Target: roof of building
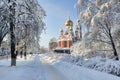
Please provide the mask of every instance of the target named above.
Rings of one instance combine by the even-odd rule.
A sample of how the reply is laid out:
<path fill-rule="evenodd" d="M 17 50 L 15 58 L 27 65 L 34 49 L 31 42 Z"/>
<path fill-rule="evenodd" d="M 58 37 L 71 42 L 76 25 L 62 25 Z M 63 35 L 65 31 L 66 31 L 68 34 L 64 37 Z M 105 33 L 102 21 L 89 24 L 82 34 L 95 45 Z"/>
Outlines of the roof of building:
<path fill-rule="evenodd" d="M 50 43 L 53 42 L 57 42 L 56 38 L 52 38 L 51 40 L 50 38 Z"/>
<path fill-rule="evenodd" d="M 65 23 L 65 26 L 73 26 L 73 22 L 74 21 L 70 20 L 70 17 Z"/>
<path fill-rule="evenodd" d="M 64 36 L 60 36 L 58 40 L 61 41 L 68 40 L 72 40 L 72 38 L 68 35 L 62 35 Z"/>

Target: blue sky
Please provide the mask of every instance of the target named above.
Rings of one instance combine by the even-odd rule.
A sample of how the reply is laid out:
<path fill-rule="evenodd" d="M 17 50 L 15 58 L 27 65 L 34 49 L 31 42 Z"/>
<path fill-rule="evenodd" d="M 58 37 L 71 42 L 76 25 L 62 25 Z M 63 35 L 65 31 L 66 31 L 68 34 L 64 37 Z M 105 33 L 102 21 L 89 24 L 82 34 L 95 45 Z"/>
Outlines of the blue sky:
<path fill-rule="evenodd" d="M 38 0 L 39 4 L 42 6 L 45 11 L 47 15 L 45 18 L 45 20 L 44 20 L 46 24 L 46 26 L 45 26 L 47 30 L 46 29 L 46 33 L 44 33 L 41 35 L 41 39 L 40 44 L 42 46 L 48 47 L 48 44 L 51 38 L 55 37 L 57 39 L 59 35 L 59 31 L 60 29 L 64 29 L 65 31 L 65 25 L 64 25 L 66 20 L 68 19 L 69 13 L 70 13 L 71 20 L 74 22 L 74 26 L 75 28 L 75 24 L 78 17 L 76 9 L 74 8 L 74 4 L 78 1 L 76 0 Z"/>

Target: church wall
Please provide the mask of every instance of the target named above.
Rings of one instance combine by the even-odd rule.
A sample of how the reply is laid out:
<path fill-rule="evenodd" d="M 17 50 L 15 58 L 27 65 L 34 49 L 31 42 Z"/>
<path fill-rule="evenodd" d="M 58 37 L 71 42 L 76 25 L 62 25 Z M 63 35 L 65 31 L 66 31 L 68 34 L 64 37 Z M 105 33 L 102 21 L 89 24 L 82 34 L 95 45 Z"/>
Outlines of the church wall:
<path fill-rule="evenodd" d="M 58 41 L 58 45 L 57 43 L 58 47 L 61 47 L 61 41 Z"/>
<path fill-rule="evenodd" d="M 61 48 L 64 48 L 64 41 L 61 41 Z"/>

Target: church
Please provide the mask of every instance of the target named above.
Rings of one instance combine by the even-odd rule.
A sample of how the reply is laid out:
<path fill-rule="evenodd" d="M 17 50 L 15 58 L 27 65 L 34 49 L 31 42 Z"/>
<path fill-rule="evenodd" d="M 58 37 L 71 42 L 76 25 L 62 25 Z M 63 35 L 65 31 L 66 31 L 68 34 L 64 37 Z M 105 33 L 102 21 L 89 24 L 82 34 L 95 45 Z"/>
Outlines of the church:
<path fill-rule="evenodd" d="M 80 20 L 77 20 L 77 23 L 75 27 L 76 30 L 74 32 L 73 27 L 73 22 L 70 18 L 70 17 L 66 20 L 65 24 L 66 28 L 65 32 L 62 28 L 60 31 L 60 33 L 57 43 L 57 47 L 60 48 L 70 48 L 73 44 L 74 43 L 81 40 L 82 39 L 82 35 L 80 23 Z"/>

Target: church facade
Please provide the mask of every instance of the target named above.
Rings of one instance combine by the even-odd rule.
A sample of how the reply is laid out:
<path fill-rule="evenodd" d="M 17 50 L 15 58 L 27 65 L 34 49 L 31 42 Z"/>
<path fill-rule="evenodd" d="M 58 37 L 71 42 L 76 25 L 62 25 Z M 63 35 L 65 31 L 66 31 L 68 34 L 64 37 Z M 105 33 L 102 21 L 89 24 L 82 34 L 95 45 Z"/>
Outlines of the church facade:
<path fill-rule="evenodd" d="M 74 43 L 81 40 L 82 39 L 82 35 L 80 23 L 80 20 L 77 20 L 77 23 L 75 27 L 76 29 L 74 32 L 73 27 L 73 23 L 71 19 L 70 20 L 70 16 L 66 22 L 65 23 L 66 28 L 65 32 L 62 28 L 60 31 L 60 33 L 57 43 L 57 47 L 60 48 L 70 48 L 73 44 Z"/>

